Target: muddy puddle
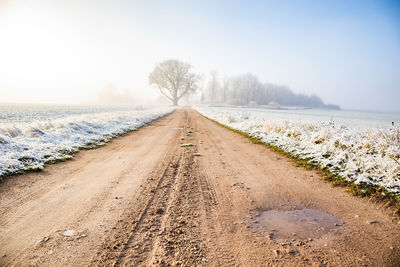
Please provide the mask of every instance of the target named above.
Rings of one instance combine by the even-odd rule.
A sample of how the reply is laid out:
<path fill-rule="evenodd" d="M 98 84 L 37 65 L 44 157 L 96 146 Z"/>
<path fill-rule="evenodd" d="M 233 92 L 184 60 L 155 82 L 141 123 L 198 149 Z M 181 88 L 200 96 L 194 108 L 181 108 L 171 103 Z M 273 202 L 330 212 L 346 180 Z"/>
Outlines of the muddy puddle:
<path fill-rule="evenodd" d="M 259 226 L 261 226 L 264 230 L 268 231 L 271 239 L 276 240 L 312 240 L 317 239 L 329 233 L 338 230 L 344 224 L 339 218 L 317 210 L 304 208 L 304 209 L 286 211 L 272 210 L 261 212 L 260 215 L 254 218 Z"/>

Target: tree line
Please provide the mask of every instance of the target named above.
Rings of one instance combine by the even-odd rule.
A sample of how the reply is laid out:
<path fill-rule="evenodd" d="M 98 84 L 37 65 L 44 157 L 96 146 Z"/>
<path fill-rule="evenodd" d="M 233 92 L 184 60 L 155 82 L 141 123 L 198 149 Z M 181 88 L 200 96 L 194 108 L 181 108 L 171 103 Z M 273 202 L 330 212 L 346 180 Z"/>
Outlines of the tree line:
<path fill-rule="evenodd" d="M 249 73 L 236 76 L 219 78 L 216 72 L 211 72 L 207 80 L 203 78 L 203 80 L 200 86 L 200 102 L 205 104 L 218 105 L 251 106 L 267 106 L 271 107 L 288 106 L 297 106 L 315 108 L 332 108 L 337 109 L 340 107 L 336 105 L 326 105 L 319 96 L 315 95 L 298 94 L 292 91 L 289 87 L 270 83 L 263 83 L 254 75 Z"/>
<path fill-rule="evenodd" d="M 297 106 L 315 108 L 330 108 L 339 109 L 338 105 L 326 105 L 318 95 L 295 94 L 289 87 L 267 83 L 263 83 L 254 75 L 249 73 L 232 77 L 226 77 L 220 78 L 215 71 L 211 72 L 208 78 L 203 75 L 196 75 L 191 70 L 191 65 L 177 60 L 167 60 L 158 64 L 149 76 L 149 83 L 160 90 L 163 95 L 172 101 L 173 105 L 177 105 L 179 100 L 183 97 L 191 97 L 195 102 L 203 104 L 216 105 L 249 106 L 253 107 L 260 106 L 265 106 L 273 108 L 277 108 L 283 106 Z"/>

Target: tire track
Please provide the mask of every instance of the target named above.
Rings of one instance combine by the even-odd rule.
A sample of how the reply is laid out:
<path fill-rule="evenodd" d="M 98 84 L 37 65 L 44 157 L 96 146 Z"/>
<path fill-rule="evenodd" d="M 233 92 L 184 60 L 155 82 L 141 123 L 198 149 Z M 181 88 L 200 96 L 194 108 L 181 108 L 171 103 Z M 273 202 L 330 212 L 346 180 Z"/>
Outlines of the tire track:
<path fill-rule="evenodd" d="M 197 181 L 196 163 L 194 161 L 194 157 L 188 153 L 185 153 L 184 162 L 181 174 L 178 178 L 177 185 L 172 195 L 172 200 L 168 209 L 167 218 L 157 247 L 154 251 L 154 255 L 152 264 L 157 264 L 163 266 L 175 265 L 190 266 L 195 266 L 203 264 L 207 261 L 204 249 L 205 246 L 203 240 L 200 226 L 202 221 L 199 212 L 199 207 L 201 200 L 201 196 Z M 193 149 L 188 150 L 191 154 Z"/>
<path fill-rule="evenodd" d="M 146 263 L 155 245 L 157 234 L 162 230 L 161 227 L 165 218 L 165 209 L 171 193 L 171 190 L 175 185 L 176 180 L 179 175 L 182 165 L 183 153 L 177 157 L 174 157 L 164 170 L 155 188 L 149 191 L 154 195 L 149 200 L 138 220 L 133 222 L 134 226 L 130 236 L 123 246 L 122 250 L 118 256 L 114 266 L 137 266 Z"/>
<path fill-rule="evenodd" d="M 203 221 L 205 223 L 203 232 L 209 235 L 204 237 L 207 241 L 208 255 L 210 257 L 208 266 L 236 266 L 235 256 L 229 246 L 229 238 L 225 238 L 227 227 L 226 223 L 230 220 L 221 220 L 222 217 L 231 217 L 230 212 L 226 208 L 228 207 L 224 193 L 220 197 L 217 192 L 215 185 L 212 181 L 216 181 L 216 177 L 212 170 L 208 160 L 203 158 L 198 165 L 198 179 L 197 181 L 201 192 L 202 208 L 204 211 L 204 217 Z M 205 128 L 199 125 L 199 120 L 194 116 L 193 120 L 196 120 L 196 128 L 205 130 L 203 129 Z M 214 137 L 208 135 L 206 139 L 211 139 L 214 146 Z M 197 148 L 203 142 L 197 139 Z M 203 137 L 205 134 L 203 131 L 202 133 Z M 218 160 L 220 158 L 216 153 Z"/>

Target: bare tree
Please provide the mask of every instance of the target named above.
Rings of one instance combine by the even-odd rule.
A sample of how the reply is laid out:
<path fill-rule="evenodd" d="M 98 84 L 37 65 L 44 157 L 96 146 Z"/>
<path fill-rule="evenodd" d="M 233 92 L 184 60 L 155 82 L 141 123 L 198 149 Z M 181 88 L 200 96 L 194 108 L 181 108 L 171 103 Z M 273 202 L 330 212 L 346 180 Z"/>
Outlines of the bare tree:
<path fill-rule="evenodd" d="M 197 76 L 193 73 L 190 72 L 191 68 L 191 65 L 180 61 L 171 59 L 162 62 L 155 66 L 154 70 L 150 73 L 149 77 L 149 81 L 150 85 L 156 86 L 165 97 L 172 101 L 174 106 L 177 106 L 179 99 L 183 97 L 187 93 L 196 91 L 197 85 Z"/>
<path fill-rule="evenodd" d="M 216 96 L 217 91 L 219 87 L 218 75 L 216 71 L 212 71 L 210 72 L 211 78 L 209 84 L 210 96 L 211 104 L 214 104 Z"/>
<path fill-rule="evenodd" d="M 201 89 L 200 103 L 202 103 L 203 104 L 205 100 L 204 86 L 205 80 L 205 75 L 203 74 L 202 73 L 199 77 L 199 79 L 201 83 L 200 89 Z"/>
<path fill-rule="evenodd" d="M 222 98 L 222 103 L 226 104 L 227 98 L 228 93 L 231 81 L 231 80 L 226 77 L 223 80 L 221 88 Z"/>

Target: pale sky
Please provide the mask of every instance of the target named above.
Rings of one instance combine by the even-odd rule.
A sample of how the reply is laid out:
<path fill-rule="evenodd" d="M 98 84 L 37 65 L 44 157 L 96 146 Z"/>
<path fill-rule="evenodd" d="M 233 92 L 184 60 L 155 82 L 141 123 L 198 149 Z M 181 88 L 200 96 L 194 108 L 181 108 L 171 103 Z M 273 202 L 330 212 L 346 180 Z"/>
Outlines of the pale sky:
<path fill-rule="evenodd" d="M 98 91 L 111 82 L 121 89 L 129 89 L 137 100 L 146 100 L 158 95 L 148 84 L 148 76 L 157 62 L 172 58 L 188 62 L 193 65 L 196 72 L 205 74 L 215 69 L 221 75 L 234 75 L 252 72 L 262 81 L 290 86 L 297 93 L 317 94 L 327 103 L 338 104 L 347 109 L 375 110 L 400 112 L 400 5 L 398 1 L 339 0 L 255 1 L 171 1 L 31 0 L 0 0 L 0 102 L 49 103 L 79 103 L 97 97 Z"/>

